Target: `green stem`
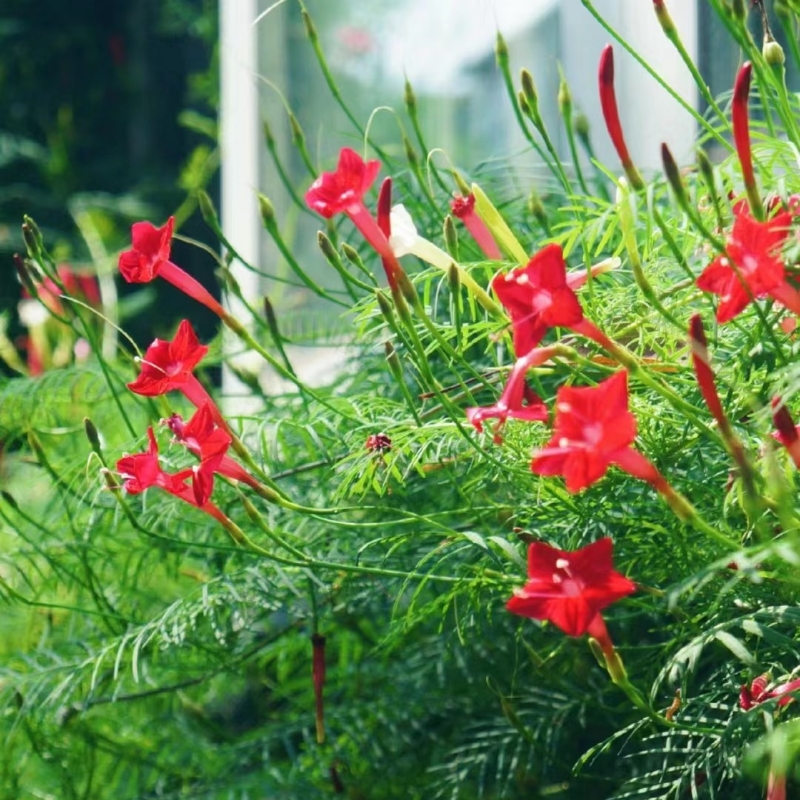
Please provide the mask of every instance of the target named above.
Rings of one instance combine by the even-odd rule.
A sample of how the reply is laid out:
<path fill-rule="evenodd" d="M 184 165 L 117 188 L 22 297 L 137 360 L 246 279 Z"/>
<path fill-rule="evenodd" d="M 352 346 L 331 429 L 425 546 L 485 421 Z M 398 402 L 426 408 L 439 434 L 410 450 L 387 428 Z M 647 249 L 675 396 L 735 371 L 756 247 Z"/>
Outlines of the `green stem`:
<path fill-rule="evenodd" d="M 580 0 L 582 4 L 602 27 L 620 44 L 677 103 L 694 118 L 697 123 L 721 145 L 729 152 L 733 152 L 733 146 L 691 105 L 672 88 L 667 81 L 642 58 L 631 46 L 603 17 L 596 9 L 590 0 Z"/>

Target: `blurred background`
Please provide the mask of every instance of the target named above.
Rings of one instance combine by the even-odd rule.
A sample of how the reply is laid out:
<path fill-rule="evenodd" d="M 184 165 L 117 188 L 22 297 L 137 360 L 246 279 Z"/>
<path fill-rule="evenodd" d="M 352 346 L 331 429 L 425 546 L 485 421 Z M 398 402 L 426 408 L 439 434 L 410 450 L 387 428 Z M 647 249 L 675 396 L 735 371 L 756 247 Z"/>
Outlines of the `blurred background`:
<path fill-rule="evenodd" d="M 300 263 L 324 285 L 336 280 L 315 247 L 321 221 L 294 204 L 276 168 L 276 158 L 299 197 L 312 179 L 293 142 L 288 109 L 297 117 L 315 170 L 330 169 L 342 144 L 363 150 L 363 138 L 332 98 L 307 37 L 297 0 L 133 0 L 123 3 L 5 0 L 0 11 L 0 328 L 12 342 L 24 344 L 25 328 L 16 312 L 20 294 L 10 255 L 22 249 L 19 224 L 25 212 L 36 219 L 57 258 L 80 272 L 113 274 L 118 251 L 127 244 L 130 223 L 142 218 L 159 224 L 176 213 L 182 235 L 219 247 L 196 210 L 196 190 L 205 188 L 221 211 L 225 231 L 241 253 L 264 272 L 284 277 L 288 270 L 261 226 L 255 194 L 259 190 L 274 202 L 282 235 Z M 397 128 L 414 140 L 403 104 L 404 80 L 414 86 L 427 145 L 439 167 L 454 165 L 509 196 L 546 195 L 554 186 L 520 133 L 494 59 L 496 31 L 502 30 L 510 50 L 513 76 L 525 65 L 535 76 L 543 117 L 565 162 L 569 157 L 556 102 L 560 65 L 571 88 L 574 106 L 588 118 L 599 159 L 615 163 L 599 114 L 595 75 L 600 49 L 611 37 L 578 1 L 553 0 L 305 0 L 332 73 L 353 114 L 403 170 L 407 167 Z M 624 125 L 633 157 L 645 170 L 657 168 L 659 143 L 668 140 L 674 152 L 689 160 L 697 126 L 621 47 L 617 47 L 617 85 Z M 688 103 L 703 110 L 691 79 L 656 23 L 650 4 L 637 0 L 595 0 L 595 9 L 638 49 Z M 729 92 L 739 55 L 707 3 L 671 0 L 670 11 L 714 94 Z M 188 316 L 206 340 L 215 332 L 217 320 L 166 284 L 144 288 L 118 284 L 121 296 L 137 298 L 122 314 L 124 327 L 141 343 L 170 332 L 177 318 Z M 325 308 L 306 290 L 238 272 L 248 294 L 268 292 L 282 312 L 282 332 L 298 342 L 348 327 L 335 308 Z M 209 286 L 215 286 L 213 258 L 196 247 L 175 242 L 174 260 Z M 753 33 L 760 37 L 758 14 L 752 13 Z M 273 150 L 264 146 L 266 122 Z"/>

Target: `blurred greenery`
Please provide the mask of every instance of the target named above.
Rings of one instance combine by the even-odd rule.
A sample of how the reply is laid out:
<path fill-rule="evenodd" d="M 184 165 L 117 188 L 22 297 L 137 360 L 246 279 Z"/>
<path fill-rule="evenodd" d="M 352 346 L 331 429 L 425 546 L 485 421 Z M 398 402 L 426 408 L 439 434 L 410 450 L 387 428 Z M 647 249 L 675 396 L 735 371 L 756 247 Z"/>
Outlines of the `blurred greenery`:
<path fill-rule="evenodd" d="M 96 253 L 91 252 L 79 222 L 87 214 L 104 247 L 112 253 L 127 243 L 129 224 L 144 217 L 159 223 L 183 203 L 188 191 L 207 184 L 215 173 L 216 117 L 219 91 L 217 61 L 217 3 L 213 0 L 134 0 L 124 3 L 5 0 L 0 8 L 0 311 L 14 310 L 20 295 L 10 255 L 24 250 L 19 229 L 23 214 L 33 212 L 58 260 L 91 267 Z M 203 331 L 210 334 L 216 324 L 212 318 L 189 307 L 180 293 L 167 290 L 156 301 L 154 318 L 143 315 L 129 327 L 134 336 L 146 342 L 154 333 L 154 319 L 163 318 L 166 324 L 188 310 Z M 214 265 L 195 249 L 178 247 L 182 260 L 195 275 L 210 277 Z M 211 242 L 203 224 L 191 219 L 184 233 Z M 11 336 L 21 332 L 12 318 Z"/>

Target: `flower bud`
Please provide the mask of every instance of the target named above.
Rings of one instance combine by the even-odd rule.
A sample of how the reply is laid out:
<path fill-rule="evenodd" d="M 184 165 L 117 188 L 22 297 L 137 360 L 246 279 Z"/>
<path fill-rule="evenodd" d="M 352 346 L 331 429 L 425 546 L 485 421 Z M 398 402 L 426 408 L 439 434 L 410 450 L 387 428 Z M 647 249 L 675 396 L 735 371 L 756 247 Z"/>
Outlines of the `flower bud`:
<path fill-rule="evenodd" d="M 306 34 L 309 40 L 313 43 L 318 42 L 318 35 L 310 16 L 305 8 L 301 8 L 301 14 L 303 21 Z"/>
<path fill-rule="evenodd" d="M 458 246 L 458 235 L 452 215 L 448 214 L 445 218 L 443 226 L 443 236 L 448 254 L 457 260 L 459 251 Z"/>
<path fill-rule="evenodd" d="M 217 213 L 209 196 L 203 189 L 198 191 L 198 203 L 201 214 L 205 222 L 214 230 L 219 230 L 219 222 Z"/>
<path fill-rule="evenodd" d="M 526 69 L 522 69 L 520 74 L 521 78 L 522 92 L 532 110 L 538 108 L 538 96 L 533 79 L 532 74 Z"/>
<path fill-rule="evenodd" d="M 704 150 L 699 149 L 696 156 L 698 168 L 708 188 L 712 193 L 716 194 L 716 187 L 713 167 L 707 155 Z"/>
<path fill-rule="evenodd" d="M 406 78 L 404 86 L 404 101 L 408 112 L 411 117 L 415 116 L 417 108 L 417 103 L 415 94 L 409 80 Z"/>
<path fill-rule="evenodd" d="M 662 143 L 661 148 L 662 162 L 665 175 L 676 197 L 676 199 L 681 207 L 685 207 L 688 202 L 684 186 L 679 169 L 666 143 Z"/>
<path fill-rule="evenodd" d="M 292 143 L 297 147 L 302 147 L 305 142 L 305 136 L 300 124 L 295 115 L 291 110 L 288 114 L 290 126 Z"/>
<path fill-rule="evenodd" d="M 269 229 L 275 226 L 275 210 L 273 205 L 267 197 L 260 193 L 258 195 L 259 210 L 265 228 Z"/>
<path fill-rule="evenodd" d="M 459 296 L 460 288 L 460 273 L 456 264 L 451 262 L 451 263 L 447 271 L 448 282 L 451 293 L 455 297 Z"/>
<path fill-rule="evenodd" d="M 36 259 L 40 258 L 42 253 L 41 240 L 41 236 L 32 220 L 26 219 L 22 226 L 22 234 L 28 255 L 32 258 Z"/>
<path fill-rule="evenodd" d="M 590 126 L 588 118 L 584 113 L 578 113 L 575 118 L 574 123 L 575 134 L 583 141 L 584 145 L 588 144 L 590 132 Z"/>
<path fill-rule="evenodd" d="M 560 80 L 557 98 L 558 106 L 563 119 L 569 124 L 572 118 L 572 100 L 568 85 L 565 77 L 562 72 L 560 76 Z"/>
<path fill-rule="evenodd" d="M 662 29 L 669 39 L 678 34 L 673 21 L 663 0 L 653 0 L 654 10 L 658 21 Z"/>
<path fill-rule="evenodd" d="M 376 300 L 380 311 L 384 318 L 391 328 L 395 328 L 395 322 L 394 311 L 392 305 L 386 297 L 380 290 L 376 290 Z M 387 352 L 387 359 L 388 357 L 388 350 Z"/>
<path fill-rule="evenodd" d="M 457 187 L 458 191 L 461 195 L 466 196 L 470 194 L 471 190 L 470 186 L 462 177 L 457 171 L 453 170 L 452 175 Z"/>
<path fill-rule="evenodd" d="M 772 38 L 765 37 L 762 50 L 762 54 L 767 64 L 773 67 L 783 67 L 785 63 L 785 54 L 783 49 L 779 43 Z"/>
<path fill-rule="evenodd" d="M 498 66 L 503 67 L 503 66 L 507 67 L 508 63 L 509 54 L 507 45 L 501 33 L 498 30 L 496 37 L 495 53 Z"/>
<path fill-rule="evenodd" d="M 105 461 L 103 456 L 101 439 L 98 430 L 90 418 L 86 417 L 84 420 L 84 430 L 93 452 L 98 456 L 101 462 L 105 465 Z"/>
<path fill-rule="evenodd" d="M 281 338 L 273 305 L 266 295 L 263 297 L 262 304 L 265 318 L 268 327 L 273 338 L 276 342 L 280 342 Z"/>
<path fill-rule="evenodd" d="M 346 258 L 356 267 L 362 270 L 366 270 L 366 268 L 356 249 L 346 242 L 341 245 L 342 251 Z"/>
<path fill-rule="evenodd" d="M 266 145 L 269 150 L 273 150 L 275 147 L 275 140 L 268 122 L 264 119 L 262 122 L 262 129 Z"/>
<path fill-rule="evenodd" d="M 18 278 L 23 287 L 31 297 L 37 297 L 37 292 L 34 279 L 30 269 L 30 264 L 18 254 L 13 254 L 13 261 Z"/>
<path fill-rule="evenodd" d="M 394 377 L 399 380 L 402 380 L 402 368 L 397 354 L 391 342 L 387 340 L 384 345 L 387 363 Z"/>
<path fill-rule="evenodd" d="M 409 139 L 403 134 L 403 145 L 407 161 L 408 161 L 409 165 L 413 172 L 417 172 L 419 168 L 419 159 Z"/>

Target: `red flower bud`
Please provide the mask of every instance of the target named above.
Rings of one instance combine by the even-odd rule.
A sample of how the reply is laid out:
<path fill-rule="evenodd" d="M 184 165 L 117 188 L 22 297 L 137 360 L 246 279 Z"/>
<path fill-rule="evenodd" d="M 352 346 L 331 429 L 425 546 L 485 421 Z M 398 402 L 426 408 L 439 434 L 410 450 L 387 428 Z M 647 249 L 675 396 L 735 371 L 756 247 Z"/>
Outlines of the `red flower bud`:
<path fill-rule="evenodd" d="M 629 154 L 623 133 L 619 116 L 614 84 L 614 69 L 613 50 L 611 45 L 606 45 L 602 52 L 599 64 L 599 90 L 602 112 L 609 135 L 631 185 L 636 190 L 644 188 L 644 183 Z"/>
<path fill-rule="evenodd" d="M 741 166 L 744 181 L 752 214 L 758 219 L 763 219 L 764 215 L 763 207 L 756 184 L 753 170 L 749 123 L 748 105 L 752 68 L 752 64 L 748 61 L 743 64 L 737 75 L 734 87 L 732 102 L 732 115 L 733 137 L 737 153 Z"/>

